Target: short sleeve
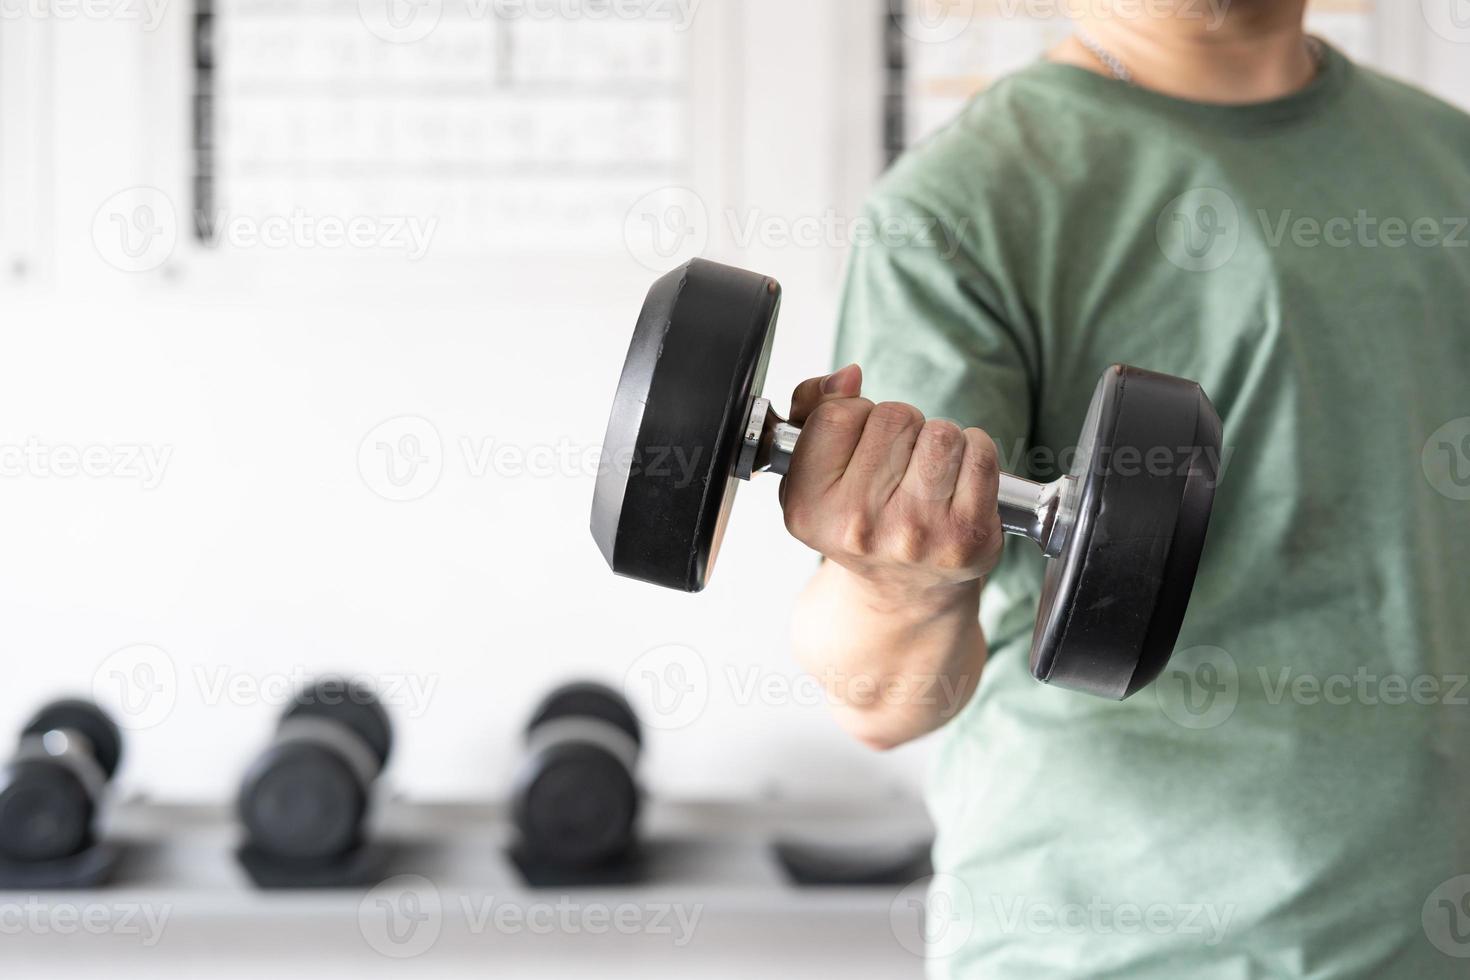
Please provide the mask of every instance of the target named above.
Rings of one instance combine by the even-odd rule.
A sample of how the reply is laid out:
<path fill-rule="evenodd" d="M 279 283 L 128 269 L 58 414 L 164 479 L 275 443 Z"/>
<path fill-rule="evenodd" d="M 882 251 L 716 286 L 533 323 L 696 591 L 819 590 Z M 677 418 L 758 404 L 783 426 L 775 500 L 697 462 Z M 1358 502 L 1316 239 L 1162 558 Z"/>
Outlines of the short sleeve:
<path fill-rule="evenodd" d="M 951 419 L 965 426 L 980 426 L 992 436 L 1007 467 L 1023 457 L 1031 431 L 1034 379 L 1028 364 L 1034 353 L 1006 317 L 1004 293 L 956 230 L 966 222 L 946 222 L 907 201 L 877 198 L 867 206 L 863 238 L 854 243 L 840 303 L 835 363 L 859 362 L 864 370 L 864 395 L 878 401 L 903 401 L 913 404 L 930 417 Z"/>

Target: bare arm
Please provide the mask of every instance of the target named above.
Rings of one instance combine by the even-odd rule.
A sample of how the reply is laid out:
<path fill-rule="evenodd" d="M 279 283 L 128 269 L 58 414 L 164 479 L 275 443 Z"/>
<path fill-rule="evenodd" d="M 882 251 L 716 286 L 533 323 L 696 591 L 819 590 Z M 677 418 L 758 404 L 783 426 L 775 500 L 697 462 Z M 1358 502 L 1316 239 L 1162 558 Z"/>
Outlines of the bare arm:
<path fill-rule="evenodd" d="M 885 595 L 835 562 L 824 562 L 800 598 L 793 627 L 795 650 L 802 667 L 823 682 L 835 706 L 835 715 L 843 728 L 866 745 L 881 750 L 893 748 L 940 728 L 967 703 L 977 684 L 988 650 L 978 619 L 980 582 L 926 596 L 908 597 Z"/>
<path fill-rule="evenodd" d="M 973 694 L 988 652 L 978 619 L 980 590 L 1001 554 L 1002 535 L 996 503 L 999 471 L 995 446 L 983 431 L 925 419 L 914 407 L 891 403 L 876 406 L 860 397 L 861 373 L 856 367 L 800 385 L 793 399 L 793 418 L 805 427 L 781 494 L 787 525 L 794 535 L 827 558 L 801 597 L 794 621 L 794 647 L 800 664 L 826 685 L 842 726 L 867 745 L 886 750 L 934 731 L 955 715 Z"/>

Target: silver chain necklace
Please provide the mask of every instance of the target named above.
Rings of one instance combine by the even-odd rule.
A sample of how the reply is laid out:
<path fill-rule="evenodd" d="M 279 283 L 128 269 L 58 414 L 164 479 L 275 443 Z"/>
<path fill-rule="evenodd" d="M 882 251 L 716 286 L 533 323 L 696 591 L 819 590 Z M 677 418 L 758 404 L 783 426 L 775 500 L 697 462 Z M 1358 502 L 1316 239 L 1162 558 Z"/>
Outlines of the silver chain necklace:
<path fill-rule="evenodd" d="M 1119 81 L 1132 85 L 1136 84 L 1133 74 L 1124 62 L 1088 33 L 1078 30 L 1075 34 L 1078 41 L 1106 67 L 1113 77 Z M 1316 67 L 1320 71 L 1326 56 L 1324 42 L 1309 34 L 1305 39 L 1308 51 Z"/>

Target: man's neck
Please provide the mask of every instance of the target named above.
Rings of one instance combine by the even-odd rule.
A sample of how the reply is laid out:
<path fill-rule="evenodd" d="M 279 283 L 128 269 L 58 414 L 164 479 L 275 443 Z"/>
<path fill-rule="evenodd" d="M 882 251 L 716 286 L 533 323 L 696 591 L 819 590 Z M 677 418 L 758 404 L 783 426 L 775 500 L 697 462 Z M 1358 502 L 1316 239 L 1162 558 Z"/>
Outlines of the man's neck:
<path fill-rule="evenodd" d="M 1318 68 L 1306 41 L 1303 24 L 1304 0 L 1270 0 L 1258 3 L 1240 2 L 1223 9 L 1220 15 L 1119 18 L 1080 18 L 1077 27 L 1125 65 L 1137 85 L 1178 98 L 1201 102 L 1231 104 L 1262 102 L 1290 95 L 1308 85 Z M 1106 74 L 1110 71 L 1097 56 L 1073 36 L 1051 53 L 1051 59 Z"/>

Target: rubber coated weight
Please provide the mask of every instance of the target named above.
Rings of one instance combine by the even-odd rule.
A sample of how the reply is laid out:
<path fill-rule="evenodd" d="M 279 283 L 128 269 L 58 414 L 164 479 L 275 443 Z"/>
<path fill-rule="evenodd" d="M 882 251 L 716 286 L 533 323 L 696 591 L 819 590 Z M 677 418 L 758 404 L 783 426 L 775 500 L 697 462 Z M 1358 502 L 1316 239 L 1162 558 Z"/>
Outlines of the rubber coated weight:
<path fill-rule="evenodd" d="M 24 726 L 18 753 L 0 769 L 0 859 L 26 863 L 55 862 L 83 852 L 93 843 L 95 823 L 106 785 L 115 773 L 122 754 L 122 735 L 112 719 L 95 704 L 80 700 L 61 700 L 45 706 Z"/>
<path fill-rule="evenodd" d="M 64 767 L 35 759 L 11 761 L 0 772 L 0 858 L 23 862 L 54 861 L 79 853 L 91 842 L 97 804 L 82 781 Z"/>
<path fill-rule="evenodd" d="M 337 861 L 362 843 L 363 827 L 371 801 L 373 784 L 387 761 L 392 743 L 391 723 L 385 710 L 371 690 L 350 681 L 329 677 L 314 683 L 286 709 L 271 744 L 252 764 L 243 781 L 236 805 L 250 844 L 263 855 L 287 865 L 307 866 Z"/>
<path fill-rule="evenodd" d="M 122 757 L 122 739 L 120 729 L 98 705 L 81 699 L 62 699 L 46 705 L 32 718 L 23 731 L 23 736 L 43 735 L 50 731 L 73 730 L 84 736 L 90 744 L 91 754 L 110 780 L 115 773 Z"/>
<path fill-rule="evenodd" d="M 595 682 L 572 682 L 557 688 L 541 701 L 532 714 L 525 728 L 528 736 L 546 723 L 563 718 L 590 718 L 607 722 L 623 732 L 641 748 L 641 727 L 631 706 L 621 694 L 605 685 Z"/>
<path fill-rule="evenodd" d="M 1124 699 L 1156 679 L 1168 661 L 1181 628 L 1206 539 L 1222 441 L 1221 423 L 1207 397 L 1195 382 L 1124 366 L 1113 366 L 1098 383 L 1082 432 L 1063 510 L 1070 511 L 1074 522 L 1065 551 L 1047 565 L 1030 663 L 1033 676 L 1042 681 L 1112 699 Z"/>
<path fill-rule="evenodd" d="M 1044 682 L 1112 699 L 1124 699 L 1159 676 L 1177 640 L 1203 550 L 1221 455 L 1221 423 L 1203 390 L 1194 382 L 1120 365 L 1107 369 L 1095 392 L 1079 441 L 1075 467 L 1065 478 L 1047 487 L 1003 474 L 1000 505 L 1006 530 L 1031 538 L 1049 557 L 1031 658 L 1032 674 Z M 781 293 L 774 279 L 696 259 L 655 283 L 642 310 L 618 388 L 605 446 L 614 464 L 599 475 L 592 515 L 593 535 L 615 573 L 695 593 L 707 583 L 735 493 L 737 459 L 756 460 L 761 466 L 739 468 L 742 476 L 764 467 L 782 472 L 799 432 L 770 414 L 761 396 Z"/>
<path fill-rule="evenodd" d="M 329 748 L 295 743 L 289 747 L 267 749 L 247 775 L 240 798 L 240 815 L 250 841 L 262 851 L 282 861 L 309 862 L 331 860 L 349 851 L 360 842 L 360 829 L 368 804 L 368 789 L 347 764 Z"/>
<path fill-rule="evenodd" d="M 622 695 L 604 685 L 584 682 L 565 685 L 552 692 L 534 711 L 526 731 L 526 757 L 516 775 L 512 809 L 525 857 L 539 864 L 565 869 L 593 869 L 631 855 L 640 805 L 635 770 L 641 747 L 640 728 L 636 716 Z"/>
<path fill-rule="evenodd" d="M 392 748 L 392 730 L 391 721 L 375 692 L 358 682 L 341 678 L 325 678 L 319 680 L 297 697 L 282 719 L 320 717 L 345 725 L 359 736 L 374 751 L 380 767 L 386 764 Z"/>
<path fill-rule="evenodd" d="M 690 593 L 703 590 L 715 560 L 737 487 L 733 474 L 749 400 L 762 389 L 780 298 L 779 285 L 768 277 L 698 259 L 655 282 L 637 324 L 617 392 L 604 444 L 609 457 L 598 479 L 592 518 L 592 534 L 615 573 Z"/>

